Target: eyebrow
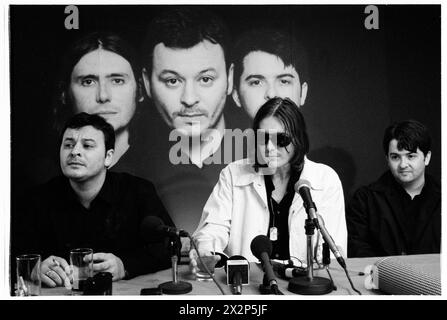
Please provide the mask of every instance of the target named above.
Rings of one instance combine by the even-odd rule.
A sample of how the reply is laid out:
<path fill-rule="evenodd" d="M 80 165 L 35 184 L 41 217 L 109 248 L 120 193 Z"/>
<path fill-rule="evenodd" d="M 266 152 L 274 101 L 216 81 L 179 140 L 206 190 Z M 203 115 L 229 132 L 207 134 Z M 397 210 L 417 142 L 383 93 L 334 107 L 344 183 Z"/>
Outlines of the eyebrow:
<path fill-rule="evenodd" d="M 217 73 L 217 70 L 214 68 L 210 67 L 210 68 L 205 69 L 199 72 L 199 74 L 201 74 L 209 72 L 213 72 Z"/>
<path fill-rule="evenodd" d="M 277 76 L 278 78 L 287 77 L 295 78 L 295 76 L 293 74 L 289 73 L 283 73 L 285 74 L 281 74 Z"/>
<path fill-rule="evenodd" d="M 416 153 L 418 152 L 413 152 L 406 150 L 406 152 L 399 153 L 395 152 L 390 152 L 389 155 L 398 155 L 398 156 L 402 155 L 406 155 Z"/>
<path fill-rule="evenodd" d="M 81 141 L 84 142 L 92 142 L 96 143 L 96 140 L 92 138 L 82 138 Z M 68 137 L 64 139 L 64 142 L 68 141 L 69 142 L 76 141 L 76 139 L 71 137 Z"/>
<path fill-rule="evenodd" d="M 162 70 L 158 76 L 159 77 L 161 77 L 167 74 L 173 74 L 177 76 L 180 76 L 177 72 L 173 70 L 165 69 L 166 70 Z"/>
<path fill-rule="evenodd" d="M 100 77 L 96 74 L 82 74 L 77 76 L 76 75 L 76 80 L 88 78 L 98 79 Z M 121 73 L 113 73 L 106 75 L 106 78 L 121 77 L 129 77 L 129 74 L 123 72 Z"/>
<path fill-rule="evenodd" d="M 243 80 L 247 81 L 253 79 L 264 79 L 266 78 L 262 75 L 257 74 L 253 74 L 248 76 Z"/>
<path fill-rule="evenodd" d="M 267 78 L 263 75 L 259 74 L 252 74 L 248 76 L 243 80 L 248 81 L 252 79 L 263 79 Z M 280 78 L 287 77 L 295 78 L 295 76 L 293 74 L 289 73 L 284 73 L 276 76 L 276 78 Z"/>
<path fill-rule="evenodd" d="M 167 74 L 173 74 L 182 78 L 183 78 L 179 73 L 173 70 L 165 69 L 160 72 L 159 77 L 161 77 Z M 209 72 L 213 72 L 217 73 L 217 70 L 215 68 L 209 67 L 211 68 L 207 68 L 198 72 L 198 74 L 203 74 Z"/>
<path fill-rule="evenodd" d="M 122 72 L 120 73 L 112 73 L 106 76 L 107 78 L 114 77 L 129 77 L 129 74 L 125 73 L 126 72 Z"/>

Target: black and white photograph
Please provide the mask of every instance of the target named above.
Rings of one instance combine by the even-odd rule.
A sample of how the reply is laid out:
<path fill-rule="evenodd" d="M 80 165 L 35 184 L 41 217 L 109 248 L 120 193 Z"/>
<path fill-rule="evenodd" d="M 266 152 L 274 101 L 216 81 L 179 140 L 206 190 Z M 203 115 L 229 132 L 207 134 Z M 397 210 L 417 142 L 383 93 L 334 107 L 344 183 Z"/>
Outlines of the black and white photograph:
<path fill-rule="evenodd" d="M 59 298 L 69 299 L 117 297 L 167 300 L 180 297 L 191 304 L 175 303 L 169 313 L 179 319 L 207 317 L 214 319 L 242 315 L 249 317 L 271 316 L 273 306 L 254 301 L 236 306 L 220 301 L 201 303 L 198 297 L 260 300 L 283 294 L 294 299 L 310 298 L 369 299 L 400 296 L 441 298 L 441 126 L 441 4 L 304 4 L 296 3 L 276 4 L 111 4 L 6 4 L 9 79 L 10 153 L 10 211 L 5 213 L 10 236 L 5 259 L 8 299 Z"/>

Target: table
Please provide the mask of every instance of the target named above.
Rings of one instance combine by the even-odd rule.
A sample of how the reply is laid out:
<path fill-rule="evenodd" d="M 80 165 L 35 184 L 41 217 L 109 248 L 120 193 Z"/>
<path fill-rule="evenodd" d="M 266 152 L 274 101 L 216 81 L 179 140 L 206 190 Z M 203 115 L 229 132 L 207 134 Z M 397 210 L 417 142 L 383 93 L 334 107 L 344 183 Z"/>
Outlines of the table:
<path fill-rule="evenodd" d="M 127 296 L 128 295 L 140 295 L 141 288 L 153 288 L 164 282 L 172 280 L 172 270 L 168 269 L 151 274 L 144 275 L 128 280 L 122 280 L 113 283 L 113 295 Z M 354 286 L 358 290 L 364 295 L 373 295 L 384 294 L 378 290 L 367 290 L 364 285 L 365 275 L 358 274 L 364 271 L 365 267 L 373 264 L 379 260 L 379 256 L 370 258 L 350 258 L 346 260 L 348 271 Z M 216 284 L 212 281 L 197 281 L 189 271 L 188 265 L 180 265 L 178 275 L 180 280 L 192 283 L 193 290 L 187 295 L 211 295 L 218 296 L 222 295 Z M 407 263 L 411 264 L 432 275 L 440 277 L 440 254 L 427 254 L 425 255 L 420 255 L 400 256 L 401 261 Z M 345 273 L 336 260 L 332 260 L 329 269 L 337 289 L 328 295 L 358 295 L 351 287 Z M 255 263 L 251 263 L 250 268 L 250 285 L 243 286 L 242 295 L 260 296 L 259 287 L 262 282 L 264 273 L 260 265 Z M 231 295 L 230 287 L 226 285 L 226 274 L 224 269 L 217 269 L 215 272 L 215 277 L 227 295 Z M 56 288 L 42 288 L 42 296 L 48 296 L 71 295 L 71 292 L 62 287 Z M 279 289 L 286 295 L 296 295 L 287 290 L 288 280 L 277 277 Z M 314 270 L 314 276 L 329 278 L 326 269 Z"/>

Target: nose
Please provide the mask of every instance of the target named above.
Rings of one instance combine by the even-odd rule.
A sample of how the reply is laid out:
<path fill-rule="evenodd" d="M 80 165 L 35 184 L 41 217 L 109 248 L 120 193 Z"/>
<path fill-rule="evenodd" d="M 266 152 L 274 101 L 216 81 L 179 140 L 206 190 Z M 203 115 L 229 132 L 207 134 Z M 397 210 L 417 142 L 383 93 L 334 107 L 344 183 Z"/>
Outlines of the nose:
<path fill-rule="evenodd" d="M 266 101 L 271 99 L 277 96 L 276 91 L 275 85 L 272 83 L 268 83 L 267 86 L 265 93 L 265 99 Z"/>
<path fill-rule="evenodd" d="M 97 98 L 97 102 L 100 103 L 105 103 L 110 101 L 110 94 L 109 89 L 106 83 L 102 82 L 100 82 L 98 87 Z"/>
<path fill-rule="evenodd" d="M 81 152 L 81 148 L 79 143 L 76 143 L 73 147 L 70 153 L 71 155 L 71 156 L 75 157 L 76 156 L 80 156 Z"/>
<path fill-rule="evenodd" d="M 189 82 L 186 82 L 186 83 L 183 90 L 181 98 L 181 103 L 186 107 L 191 107 L 195 106 L 198 102 L 198 96 L 195 88 L 193 83 Z"/>
<path fill-rule="evenodd" d="M 267 156 L 273 151 L 277 148 L 276 147 L 273 143 L 271 138 L 267 141 L 266 146 L 266 154 Z"/>
<path fill-rule="evenodd" d="M 408 159 L 407 161 L 406 157 L 402 157 L 400 160 L 399 165 L 400 168 L 404 168 L 408 166 Z"/>

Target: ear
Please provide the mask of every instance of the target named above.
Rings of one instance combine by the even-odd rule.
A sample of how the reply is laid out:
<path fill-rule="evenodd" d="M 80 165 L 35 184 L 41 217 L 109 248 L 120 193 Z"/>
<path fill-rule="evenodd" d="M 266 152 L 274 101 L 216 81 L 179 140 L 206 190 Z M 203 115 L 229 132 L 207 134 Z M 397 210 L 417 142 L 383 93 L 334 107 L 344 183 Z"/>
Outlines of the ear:
<path fill-rule="evenodd" d="M 230 95 L 232 93 L 233 89 L 233 81 L 234 69 L 234 65 L 232 62 L 231 64 L 228 71 L 227 88 L 227 95 Z"/>
<path fill-rule="evenodd" d="M 241 107 L 241 105 L 238 92 L 236 88 L 234 88 L 232 92 L 232 97 L 235 103 L 238 107 Z"/>
<path fill-rule="evenodd" d="M 60 97 L 60 101 L 64 106 L 66 103 L 66 94 L 65 90 L 63 91 L 62 92 Z"/>
<path fill-rule="evenodd" d="M 150 76 L 145 68 L 143 68 L 142 72 L 143 84 L 144 82 L 144 87 L 149 98 L 153 98 L 151 97 L 150 82 Z"/>
<path fill-rule="evenodd" d="M 430 162 L 431 158 L 431 151 L 428 151 L 426 156 L 425 157 L 424 161 L 426 166 L 428 166 Z"/>
<path fill-rule="evenodd" d="M 111 149 L 107 151 L 106 154 L 104 162 L 105 167 L 107 168 L 112 164 L 114 152 L 114 149 Z"/>
<path fill-rule="evenodd" d="M 144 84 L 142 78 L 140 77 L 137 82 L 137 101 L 139 102 L 143 102 L 144 100 L 144 88 L 143 90 Z"/>
<path fill-rule="evenodd" d="M 305 103 L 305 102 L 307 95 L 308 90 L 308 86 L 307 82 L 304 82 L 301 87 L 301 93 L 300 102 L 300 106 L 304 105 Z"/>

